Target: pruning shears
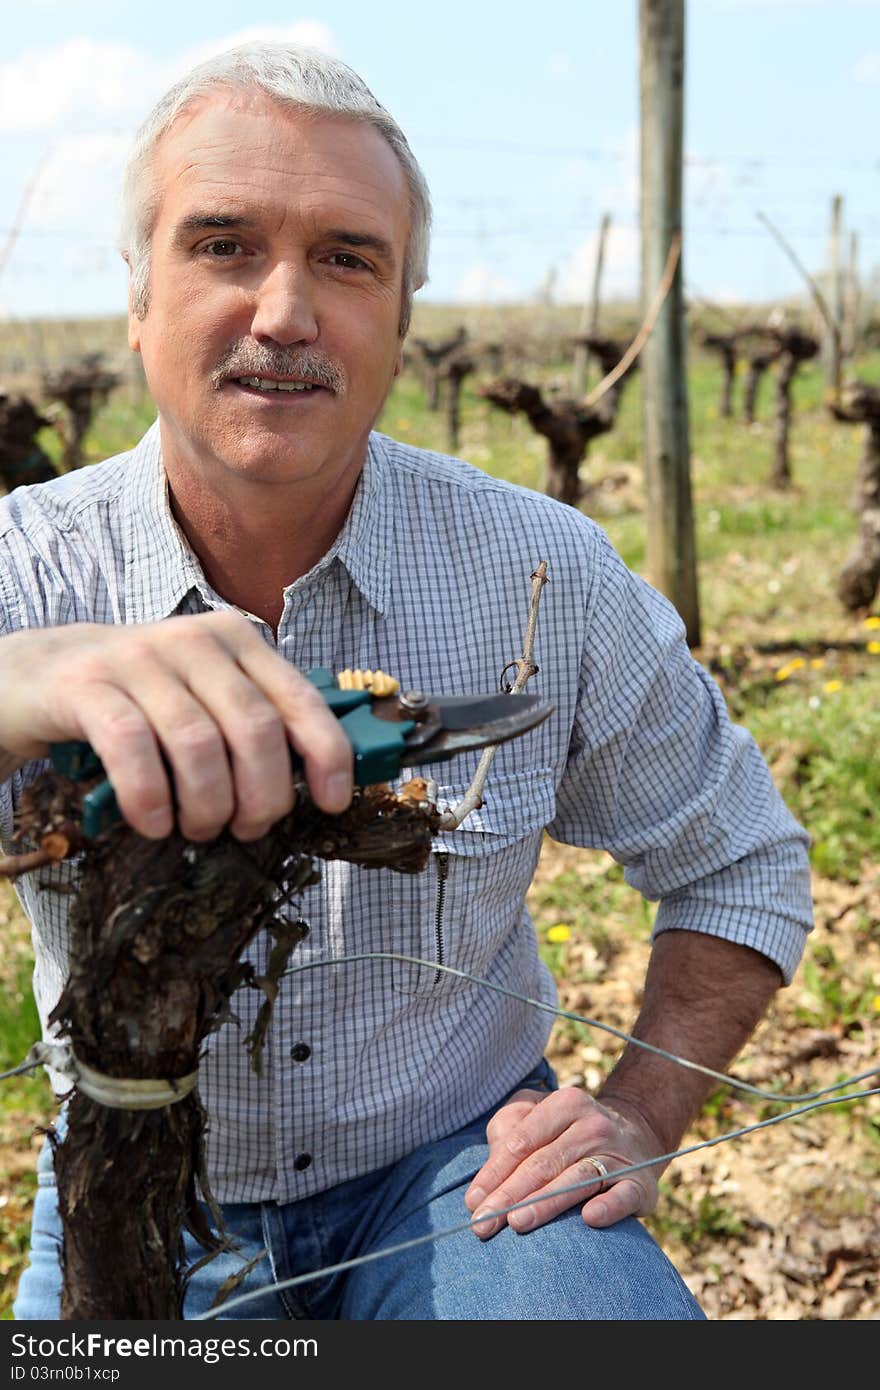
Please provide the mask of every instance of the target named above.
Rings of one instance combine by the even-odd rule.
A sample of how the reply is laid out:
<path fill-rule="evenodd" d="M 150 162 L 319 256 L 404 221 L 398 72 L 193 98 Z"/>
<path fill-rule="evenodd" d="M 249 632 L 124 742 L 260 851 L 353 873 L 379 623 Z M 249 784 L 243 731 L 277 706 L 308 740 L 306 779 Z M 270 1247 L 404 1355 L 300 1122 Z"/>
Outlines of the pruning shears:
<path fill-rule="evenodd" d="M 401 690 L 397 682 L 373 672 L 345 672 L 336 678 L 328 668 L 316 667 L 306 673 L 338 719 L 354 750 L 354 785 L 364 787 L 395 778 L 404 767 L 448 760 L 461 752 L 499 744 L 526 733 L 547 718 L 554 708 L 536 695 L 516 693 L 434 697 L 419 690 Z M 93 838 L 122 818 L 115 795 L 98 756 L 88 742 L 73 740 L 50 743 L 50 758 L 54 769 L 76 782 L 101 778 L 82 800 L 82 826 L 85 836 Z M 303 771 L 302 758 L 291 749 L 294 771 Z"/>

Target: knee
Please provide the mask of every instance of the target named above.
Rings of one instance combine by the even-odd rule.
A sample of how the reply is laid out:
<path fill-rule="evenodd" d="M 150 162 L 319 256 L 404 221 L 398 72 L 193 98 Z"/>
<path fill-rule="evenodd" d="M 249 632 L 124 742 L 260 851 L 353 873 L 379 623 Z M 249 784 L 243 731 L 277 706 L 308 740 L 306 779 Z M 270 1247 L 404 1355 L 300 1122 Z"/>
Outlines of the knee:
<path fill-rule="evenodd" d="M 408 1253 L 404 1278 L 396 1256 L 354 1274 L 349 1290 L 360 1309 L 354 1316 L 374 1319 L 539 1321 L 580 1320 L 698 1320 L 705 1317 L 676 1269 L 642 1225 L 633 1218 L 600 1232 L 585 1226 L 577 1207 L 537 1230 L 519 1236 L 507 1226 L 489 1241 L 479 1242 L 469 1231 Z"/>
<path fill-rule="evenodd" d="M 19 1321 L 60 1320 L 60 1311 L 62 1280 L 60 1257 L 62 1240 L 61 1222 L 57 1201 L 57 1190 L 51 1176 L 51 1155 L 47 1178 L 45 1165 L 34 1203 L 28 1263 L 21 1276 L 12 1309 L 13 1318 Z"/>

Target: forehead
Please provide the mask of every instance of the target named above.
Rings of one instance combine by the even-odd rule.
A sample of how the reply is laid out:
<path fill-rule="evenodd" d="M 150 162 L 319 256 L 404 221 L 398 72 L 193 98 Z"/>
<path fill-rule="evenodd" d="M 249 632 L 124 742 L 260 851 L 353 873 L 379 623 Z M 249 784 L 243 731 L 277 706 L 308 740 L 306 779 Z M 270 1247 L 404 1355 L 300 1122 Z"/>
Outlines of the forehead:
<path fill-rule="evenodd" d="M 409 221 L 408 187 L 401 164 L 386 138 L 373 126 L 346 116 L 289 108 L 267 96 L 219 90 L 188 105 L 157 143 L 152 172 L 158 200 L 158 223 L 183 216 L 212 199 L 229 211 L 259 209 L 269 220 L 299 212 L 334 215 L 340 213 L 371 223 L 382 221 L 386 233 L 407 234 Z"/>

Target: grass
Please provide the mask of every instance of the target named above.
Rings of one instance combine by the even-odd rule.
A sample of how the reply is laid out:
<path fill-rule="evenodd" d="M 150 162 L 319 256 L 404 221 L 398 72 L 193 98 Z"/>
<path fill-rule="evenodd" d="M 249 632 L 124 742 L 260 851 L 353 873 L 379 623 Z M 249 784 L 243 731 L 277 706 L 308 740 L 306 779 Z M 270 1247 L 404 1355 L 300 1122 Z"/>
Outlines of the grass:
<path fill-rule="evenodd" d="M 48 1122 L 56 1111 L 48 1081 L 42 1070 L 0 1082 L 0 1320 L 11 1318 L 11 1303 L 27 1251 L 30 1210 L 36 1188 L 35 1151 L 29 1153 L 27 1141 L 35 1125 Z M 8 883 L 0 879 L 0 930 L 5 944 L 0 963 L 0 1072 L 18 1065 L 39 1035 L 38 1017 L 31 988 L 32 961 L 29 936 L 12 888 Z"/>
<path fill-rule="evenodd" d="M 693 351 L 690 364 L 691 447 L 704 642 L 697 654 L 717 675 L 734 714 L 755 736 L 789 805 L 811 834 L 813 868 L 826 878 L 850 885 L 880 869 L 880 759 L 880 652 L 869 649 L 880 630 L 843 611 L 834 592 L 835 577 L 856 532 L 849 500 L 861 446 L 860 428 L 836 422 L 823 405 L 824 384 L 817 366 L 804 367 L 796 377 L 791 438 L 793 487 L 776 493 L 768 485 L 773 448 L 766 380 L 755 426 L 717 415 L 722 375 L 714 358 Z M 586 985 L 611 959 L 620 937 L 647 940 L 653 910 L 626 887 L 619 869 L 602 856 L 586 856 L 548 881 L 536 882 L 531 898 L 542 954 L 558 977 Z M 646 522 L 640 485 L 641 385 L 637 374 L 626 387 L 616 428 L 593 443 L 584 472 L 599 485 L 588 508 L 633 568 L 644 568 Z M 479 399 L 471 376 L 465 382 L 459 452 L 485 471 L 534 489 L 543 485 L 545 446 L 520 416 L 511 418 Z M 38 1033 L 29 987 L 30 941 L 13 895 L 0 885 L 0 919 L 6 944 L 0 975 L 0 1070 L 19 1061 Z M 870 1004 L 871 981 L 845 984 L 834 951 L 817 951 L 804 971 L 803 1011 L 814 1024 L 855 1020 Z M 33 1181 L 29 1172 L 1 1170 L 4 1205 L 0 1205 L 0 1316 L 6 1317 L 26 1242 L 22 1223 Z M 421 384 L 407 372 L 396 382 L 379 422 L 381 429 L 415 444 L 446 451 L 444 416 L 426 411 Z M 153 417 L 152 403 L 121 390 L 101 410 L 87 439 L 88 459 L 96 460 L 131 445 Z M 6 1081 L 0 1089 L 0 1124 L 22 1132 L 53 1107 L 43 1076 Z M 737 1224 L 723 1204 L 703 1206 L 697 1220 L 703 1229 L 732 1232 Z M 880 382 L 880 352 L 857 363 L 859 377 Z M 553 363 L 526 374 L 550 384 L 564 375 L 564 363 Z M 876 938 L 880 926 L 863 914 L 856 928 Z M 667 1219 L 687 1230 L 686 1216 L 673 1205 Z M 431 336 L 431 323 L 423 311 L 414 331 Z"/>

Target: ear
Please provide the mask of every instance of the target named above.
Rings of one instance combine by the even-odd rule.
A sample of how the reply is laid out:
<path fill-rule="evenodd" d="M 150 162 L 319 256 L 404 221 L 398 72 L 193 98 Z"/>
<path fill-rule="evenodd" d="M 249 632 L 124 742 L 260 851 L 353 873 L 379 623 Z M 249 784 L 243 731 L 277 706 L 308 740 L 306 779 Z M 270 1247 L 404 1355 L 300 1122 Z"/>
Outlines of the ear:
<path fill-rule="evenodd" d="M 140 322 L 135 315 L 129 304 L 128 317 L 128 345 L 131 351 L 136 353 L 140 353 Z"/>
<path fill-rule="evenodd" d="M 393 372 L 393 378 L 397 378 L 401 373 L 403 369 L 403 345 L 401 344 L 396 360 Z"/>
<path fill-rule="evenodd" d="M 129 269 L 129 275 L 127 309 L 128 329 L 127 327 L 128 347 L 134 352 L 140 352 L 140 321 L 134 311 L 133 302 L 132 282 L 130 261 L 127 253 L 123 252 L 123 257 Z"/>

